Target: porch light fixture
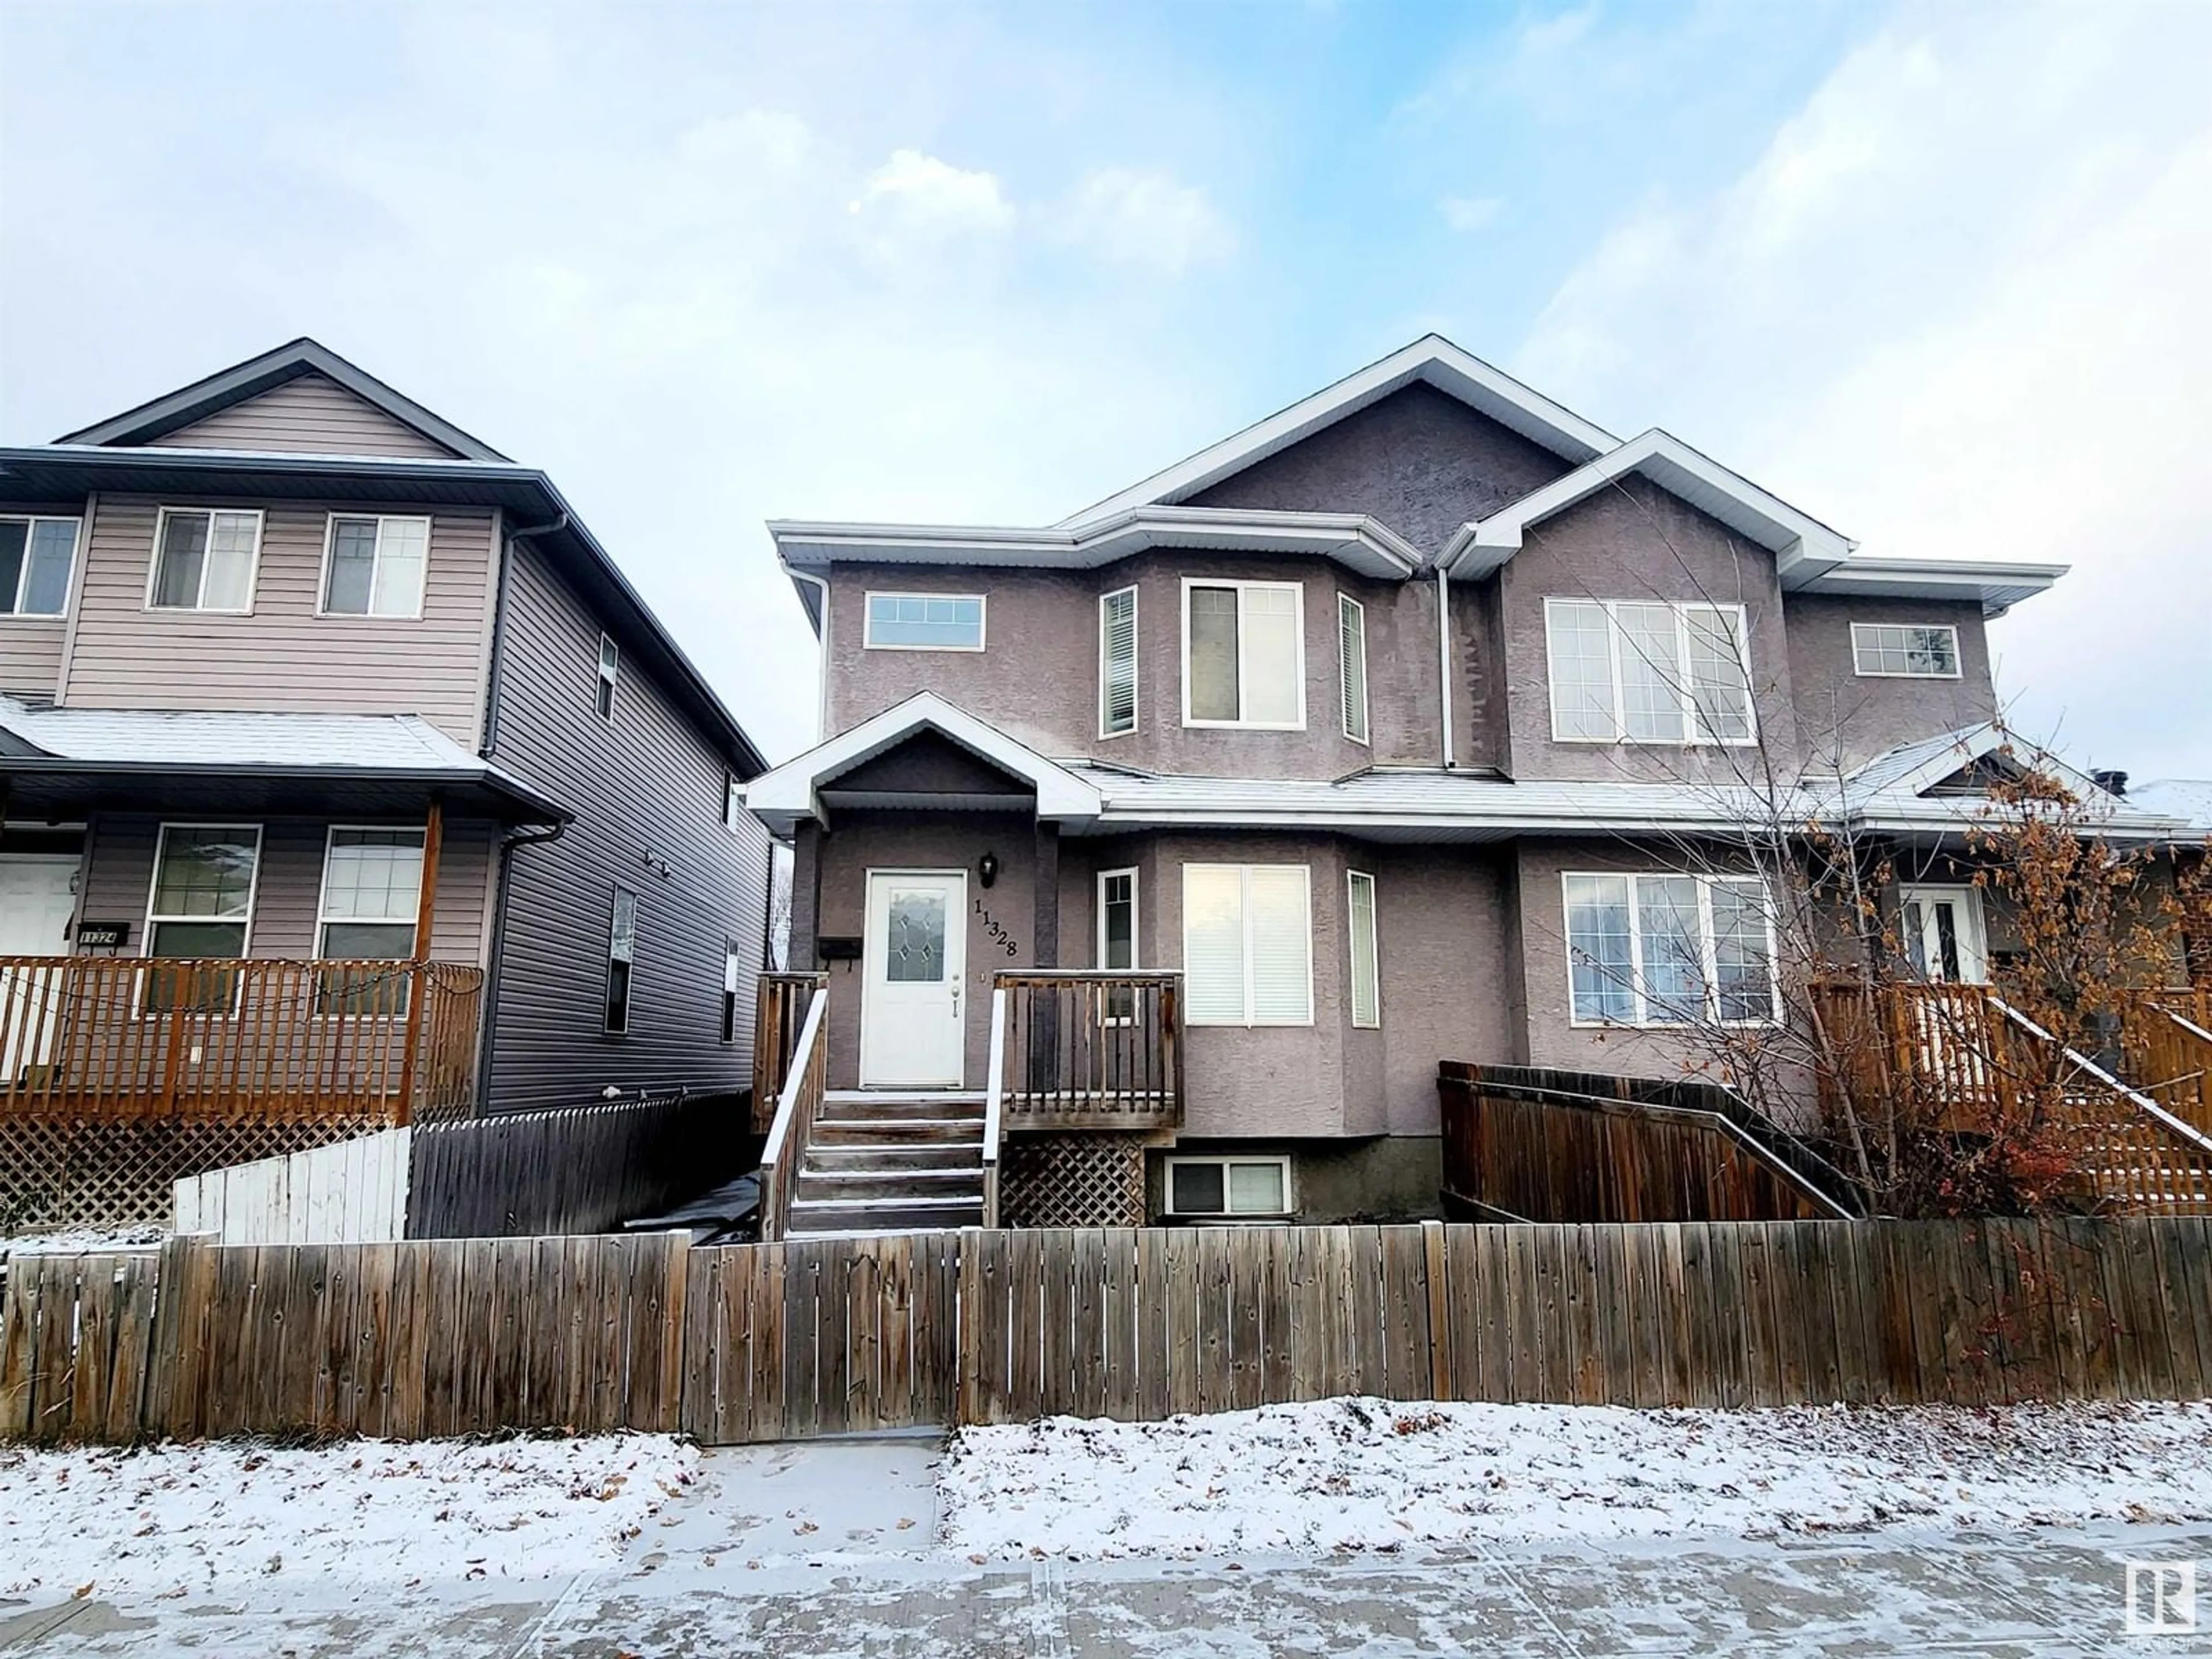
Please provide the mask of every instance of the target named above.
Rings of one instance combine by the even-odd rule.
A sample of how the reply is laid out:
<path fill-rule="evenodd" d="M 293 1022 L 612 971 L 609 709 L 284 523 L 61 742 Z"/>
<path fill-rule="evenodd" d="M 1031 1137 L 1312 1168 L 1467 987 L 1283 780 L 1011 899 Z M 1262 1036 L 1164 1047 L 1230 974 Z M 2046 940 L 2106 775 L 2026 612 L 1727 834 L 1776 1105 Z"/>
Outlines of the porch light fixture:
<path fill-rule="evenodd" d="M 980 858 L 977 866 L 977 872 L 981 885 L 987 890 L 993 886 L 1000 868 L 1000 862 L 994 853 L 986 851 Z"/>

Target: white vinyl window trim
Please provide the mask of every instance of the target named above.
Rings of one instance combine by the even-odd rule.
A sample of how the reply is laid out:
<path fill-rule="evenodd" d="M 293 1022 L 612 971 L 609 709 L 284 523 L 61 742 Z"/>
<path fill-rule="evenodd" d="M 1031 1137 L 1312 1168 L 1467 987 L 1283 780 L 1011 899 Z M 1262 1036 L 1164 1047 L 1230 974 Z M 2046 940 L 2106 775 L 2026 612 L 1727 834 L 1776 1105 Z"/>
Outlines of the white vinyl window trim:
<path fill-rule="evenodd" d="M 1855 676 L 1863 678 L 1899 678 L 1958 680 L 1962 676 L 1957 628 L 1946 624 L 1852 623 L 1850 628 Z"/>
<path fill-rule="evenodd" d="M 1184 1014 L 1187 1024 L 1255 1028 L 1313 1025 L 1311 871 L 1307 865 L 1239 865 L 1191 863 L 1183 866 Z"/>
<path fill-rule="evenodd" d="M 1128 735 L 1139 730 L 1140 696 L 1138 671 L 1139 626 L 1139 592 L 1133 585 L 1103 594 L 1099 599 L 1099 736 L 1103 739 Z"/>
<path fill-rule="evenodd" d="M 1347 938 L 1349 951 L 1349 979 L 1352 1024 L 1355 1028 L 1376 1029 L 1381 1025 L 1379 992 L 1379 963 L 1375 878 L 1368 872 L 1347 872 Z"/>
<path fill-rule="evenodd" d="M 410 960 L 415 952 L 427 831 L 404 825 L 331 824 L 326 831 L 325 858 L 317 910 L 316 942 L 318 957 L 342 958 L 359 953 L 331 951 L 326 945 L 330 927 L 353 924 L 387 927 L 396 933 L 404 930 L 407 939 L 405 954 L 392 960 Z M 389 836 L 394 850 L 413 850 L 416 876 L 411 891 L 405 893 L 397 915 L 386 910 L 365 915 L 358 906 L 366 890 L 356 886 L 353 890 L 354 908 L 333 908 L 333 894 L 343 896 L 346 884 L 332 881 L 340 864 L 337 855 L 341 837 L 363 835 Z"/>
<path fill-rule="evenodd" d="M 238 926 L 240 931 L 237 958 L 248 957 L 258 899 L 258 887 L 263 844 L 263 829 L 259 824 L 218 822 L 165 822 L 159 826 L 149 891 L 145 927 L 141 944 L 142 956 L 155 958 L 156 929 L 165 924 Z M 235 910 L 165 910 L 161 908 L 162 877 L 173 832 L 216 831 L 241 842 L 250 841 L 253 850 L 252 866 L 242 906 Z"/>
<path fill-rule="evenodd" d="M 618 645 L 610 635 L 603 633 L 599 635 L 598 664 L 593 694 L 595 712 L 603 721 L 611 726 L 614 723 L 614 711 L 619 678 L 620 652 Z"/>
<path fill-rule="evenodd" d="M 404 1017 L 414 990 L 406 965 L 417 957 L 419 912 L 428 831 L 403 825 L 334 824 L 328 829 L 314 933 L 319 959 L 383 960 L 395 964 L 391 970 L 325 970 L 319 977 L 314 1006 L 317 1018 Z M 377 889 L 335 879 L 342 866 L 337 855 L 342 837 L 377 836 L 377 842 L 350 842 L 356 848 L 377 846 L 413 854 L 413 882 L 404 888 L 386 881 L 379 904 Z M 404 945 L 397 950 L 333 949 L 331 927 L 371 928 L 397 943 L 404 935 Z M 349 874 L 357 878 L 362 866 L 357 862 Z"/>
<path fill-rule="evenodd" d="M 1349 595 L 1339 594 L 1339 636 L 1343 731 L 1347 738 L 1364 745 L 1370 742 L 1367 661 L 1364 605 Z"/>
<path fill-rule="evenodd" d="M 264 514 L 258 509 L 163 507 L 157 511 L 143 608 L 149 611 L 242 615 L 252 614 L 265 525 Z M 191 603 L 159 603 L 171 522 L 189 518 L 205 518 L 208 521 L 208 537 Z M 251 524 L 241 602 L 233 605 L 210 605 L 207 599 L 218 531 L 234 538 L 241 528 Z"/>
<path fill-rule="evenodd" d="M 1134 866 L 1099 871 L 1096 885 L 1096 963 L 1103 972 L 1133 972 L 1140 962 L 1139 907 L 1139 870 Z M 1121 1026 L 1135 1024 L 1140 1006 L 1133 988 L 1109 987 L 1102 1001 L 1101 1024 Z M 1126 897 L 1116 902 L 1126 905 L 1127 916 L 1126 960 L 1116 962 L 1109 928 L 1109 896 L 1117 884 L 1124 884 Z"/>
<path fill-rule="evenodd" d="M 988 623 L 987 595 L 882 592 L 866 592 L 863 605 L 863 648 L 870 650 L 979 653 L 986 649 Z M 900 639 L 880 636 L 906 628 L 939 628 L 959 632 L 942 639 Z M 912 617 L 878 615 L 884 606 L 915 613 Z M 963 607 L 972 606 L 972 640 L 964 636 L 970 623 Z"/>
<path fill-rule="evenodd" d="M 1224 1155 L 1212 1156 L 1180 1155 L 1166 1159 L 1164 1198 L 1168 1214 L 1184 1217 L 1285 1216 L 1294 1211 L 1291 1158 L 1283 1155 Z M 1218 1207 L 1182 1206 L 1177 1202 L 1185 1185 L 1181 1172 L 1187 1170 L 1217 1170 L 1222 1200 Z M 1238 1174 L 1267 1170 L 1273 1177 L 1279 1203 L 1273 1206 L 1240 1200 Z"/>
<path fill-rule="evenodd" d="M 420 620 L 423 615 L 432 520 L 426 515 L 393 515 L 333 512 L 326 515 L 324 552 L 316 613 L 319 617 L 357 618 L 377 620 Z M 337 608 L 332 605 L 337 544 L 341 525 L 374 525 L 370 577 L 364 609 Z"/>
<path fill-rule="evenodd" d="M 1761 1028 L 1782 1023 L 1781 985 L 1775 964 L 1778 950 L 1773 903 L 1763 881 L 1755 877 L 1715 877 L 1681 872 L 1567 871 L 1561 873 L 1561 928 L 1566 941 L 1566 985 L 1571 1026 L 1589 1029 L 1632 1027 L 1680 1030 L 1693 1022 L 1662 1011 L 1655 1013 L 1646 980 L 1639 882 L 1686 879 L 1697 883 L 1698 896 L 1697 920 L 1705 1010 L 1701 1018 L 1713 1024 L 1732 1028 Z M 1577 881 L 1622 882 L 1626 884 L 1627 963 L 1624 977 L 1613 980 L 1612 988 L 1626 993 L 1632 1011 L 1628 1018 L 1583 1015 L 1578 1009 L 1574 972 L 1579 963 L 1597 963 L 1575 941 L 1572 926 L 1573 891 Z M 1715 887 L 1755 890 L 1764 929 L 1769 1008 L 1766 1015 L 1748 1018 L 1718 1018 L 1719 974 L 1711 895 Z"/>
<path fill-rule="evenodd" d="M 1547 676 L 1553 739 L 1560 743 L 1633 744 L 1667 747 L 1745 746 L 1757 742 L 1756 708 L 1753 689 L 1747 613 L 1743 605 L 1656 600 L 1609 600 L 1548 595 L 1545 600 Z M 1680 720 L 1681 736 L 1636 735 L 1632 731 L 1628 704 L 1632 671 L 1654 666 L 1641 660 L 1639 647 L 1624 643 L 1623 610 L 1663 609 L 1671 613 L 1674 661 L 1665 666 Z M 1562 696 L 1562 617 L 1570 611 L 1603 613 L 1606 638 L 1607 730 L 1595 733 L 1570 730 L 1563 716 L 1571 699 Z M 1730 618 L 1736 656 L 1730 690 L 1741 696 L 1741 733 L 1720 736 L 1707 731 L 1692 666 L 1692 615 Z"/>
<path fill-rule="evenodd" d="M 1181 666 L 1182 726 L 1194 728 L 1304 731 L 1307 726 L 1305 650 L 1303 584 L 1185 576 L 1182 580 Z M 1194 589 L 1228 589 L 1237 592 L 1237 672 L 1240 717 L 1233 720 L 1195 717 L 1193 714 L 1192 641 L 1192 595 Z M 1256 647 L 1248 619 L 1248 595 L 1261 592 L 1290 594 L 1292 653 L 1288 672 L 1296 704 L 1294 719 L 1268 721 L 1243 717 L 1251 702 Z"/>
<path fill-rule="evenodd" d="M 66 616 L 74 586 L 77 550 L 82 540 L 82 520 L 64 516 L 0 514 L 0 526 L 21 526 L 23 538 L 13 581 L 0 580 L 0 620 L 12 617 L 55 621 Z M 58 590 L 52 608 L 46 608 L 43 594 Z M 58 551 L 58 583 L 51 573 Z M 41 608 L 31 608 L 35 599 Z"/>

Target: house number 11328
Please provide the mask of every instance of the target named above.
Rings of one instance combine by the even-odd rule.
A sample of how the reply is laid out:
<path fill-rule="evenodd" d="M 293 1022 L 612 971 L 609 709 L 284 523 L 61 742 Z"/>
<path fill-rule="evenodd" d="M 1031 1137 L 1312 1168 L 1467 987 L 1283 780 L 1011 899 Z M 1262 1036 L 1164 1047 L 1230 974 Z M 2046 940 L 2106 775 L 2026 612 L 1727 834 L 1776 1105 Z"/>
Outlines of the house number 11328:
<path fill-rule="evenodd" d="M 1018 956 L 1018 945 L 1008 932 L 976 898 L 972 901 L 974 912 L 982 921 L 987 931 L 993 940 L 1002 945 L 1009 958 Z"/>

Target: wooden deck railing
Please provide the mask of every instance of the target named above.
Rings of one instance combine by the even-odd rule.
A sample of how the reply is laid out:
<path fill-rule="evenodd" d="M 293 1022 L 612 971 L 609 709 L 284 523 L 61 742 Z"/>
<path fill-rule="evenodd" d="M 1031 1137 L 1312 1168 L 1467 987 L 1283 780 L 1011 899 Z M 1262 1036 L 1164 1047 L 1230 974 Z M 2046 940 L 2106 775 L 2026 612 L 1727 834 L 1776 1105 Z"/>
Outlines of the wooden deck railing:
<path fill-rule="evenodd" d="M 1181 975 L 1170 971 L 1099 971 L 1001 973 L 994 1006 L 1004 1054 L 1000 1068 L 1005 1127 L 1010 1130 L 1054 1128 L 1145 1130 L 1180 1125 L 1184 1104 Z"/>
<path fill-rule="evenodd" d="M 2212 988 L 2183 988 L 2139 994 L 2125 1021 L 2122 1040 L 2128 1079 L 2198 1132 L 2212 1138 Z"/>
<path fill-rule="evenodd" d="M 240 1121 L 304 1116 L 386 1116 L 394 1122 L 467 1111 L 473 1103 L 482 969 L 461 963 L 322 959 L 170 959 L 88 957 L 0 957 L 0 1114 L 100 1119 L 186 1117 Z"/>
<path fill-rule="evenodd" d="M 811 993 L 763 1153 L 759 1209 L 761 1241 L 773 1243 L 786 1237 L 800 1167 L 826 1092 L 827 1015 L 829 991 L 819 986 Z"/>
<path fill-rule="evenodd" d="M 770 1127 L 799 1038 L 800 1032 L 812 994 L 828 982 L 822 972 L 777 972 L 761 975 L 757 981 L 753 1065 L 752 1127 L 755 1132 L 765 1134 Z"/>

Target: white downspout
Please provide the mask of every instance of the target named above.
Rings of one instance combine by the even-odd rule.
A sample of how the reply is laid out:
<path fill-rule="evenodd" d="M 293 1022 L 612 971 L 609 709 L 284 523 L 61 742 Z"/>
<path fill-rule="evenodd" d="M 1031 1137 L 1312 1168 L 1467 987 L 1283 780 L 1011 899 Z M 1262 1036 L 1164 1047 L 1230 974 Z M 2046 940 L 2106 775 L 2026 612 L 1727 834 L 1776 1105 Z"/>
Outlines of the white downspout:
<path fill-rule="evenodd" d="M 826 579 L 787 565 L 786 569 L 794 579 L 813 585 L 819 592 L 820 617 L 818 643 L 821 658 L 816 744 L 823 741 L 830 734 L 830 677 L 831 670 L 831 618 L 830 584 Z"/>
<path fill-rule="evenodd" d="M 1446 568 L 1440 563 L 1436 571 L 1437 586 L 1442 763 L 1446 770 L 1455 767 L 1451 689 L 1450 685 L 1452 661 L 1449 642 L 1449 579 Z"/>

